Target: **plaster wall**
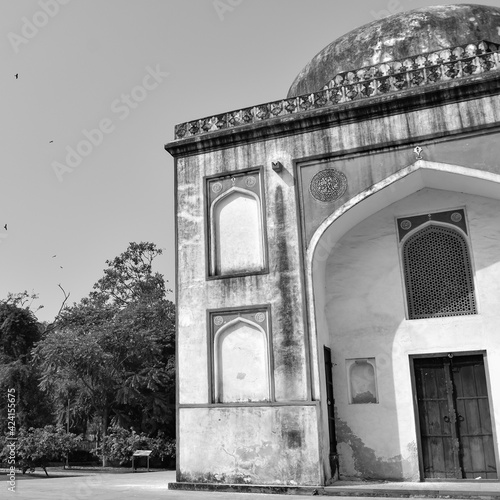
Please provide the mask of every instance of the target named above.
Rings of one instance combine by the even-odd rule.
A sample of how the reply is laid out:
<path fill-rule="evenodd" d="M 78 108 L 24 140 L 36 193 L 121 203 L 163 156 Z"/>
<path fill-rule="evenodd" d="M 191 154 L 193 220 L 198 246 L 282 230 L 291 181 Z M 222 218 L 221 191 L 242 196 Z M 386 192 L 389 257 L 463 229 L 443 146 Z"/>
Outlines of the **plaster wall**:
<path fill-rule="evenodd" d="M 309 115 L 294 117 L 179 141 L 168 146 L 176 157 L 178 262 L 177 291 L 178 313 L 178 382 L 180 475 L 193 481 L 204 480 L 191 449 L 196 449 L 203 434 L 211 434 L 215 417 L 221 410 L 228 413 L 228 426 L 212 434 L 217 439 L 234 426 L 243 425 L 230 418 L 243 415 L 240 407 L 212 405 L 210 385 L 212 364 L 209 354 L 210 335 L 206 311 L 269 304 L 270 308 L 273 364 L 271 374 L 275 397 L 268 407 L 277 409 L 284 402 L 303 402 L 305 408 L 310 400 L 321 400 L 322 411 L 317 416 L 316 438 L 320 436 L 319 444 L 309 451 L 318 453 L 317 462 L 322 467 L 319 482 L 330 479 L 325 411 L 324 370 L 320 346 L 333 340 L 330 322 L 323 312 L 331 297 L 325 295 L 326 279 L 309 267 L 317 266 L 318 261 L 305 256 L 310 249 L 301 248 L 299 213 L 318 226 L 333 212 L 415 161 L 413 147 L 417 144 L 424 145 L 426 160 L 470 165 L 485 172 L 499 172 L 497 161 L 500 141 L 491 139 L 500 121 L 500 100 L 498 95 L 488 95 L 463 102 L 436 103 L 399 113 L 391 113 L 391 102 L 379 103 L 371 108 L 366 103 L 366 116 L 355 110 L 356 103 L 342 111 L 317 110 Z M 264 188 L 264 210 L 266 230 L 267 273 L 220 279 L 207 278 L 207 220 L 205 202 L 205 176 L 222 175 L 248 168 L 261 168 Z M 349 184 L 345 196 L 319 214 L 309 217 L 306 210 L 315 204 L 308 199 L 297 202 L 307 189 L 294 169 L 294 162 L 302 162 L 328 156 L 339 156 L 384 150 L 391 159 L 371 156 L 365 166 L 352 161 L 344 165 Z M 399 477 L 413 477 L 415 473 L 415 447 L 407 432 L 403 438 L 408 442 L 395 446 L 379 445 L 372 462 L 404 454 L 404 460 L 396 459 Z M 243 423 L 256 432 L 245 437 L 246 446 L 257 446 L 267 429 L 250 404 Z M 205 441 L 205 453 L 213 457 L 212 467 L 227 454 L 213 440 Z M 399 199 L 406 188 L 404 182 L 387 190 L 387 197 Z M 352 448 L 342 450 L 344 467 L 356 460 Z M 309 307 L 306 315 L 303 267 L 308 281 Z M 289 442 L 277 437 L 274 443 L 286 455 Z M 303 233 L 306 246 L 316 233 L 308 227 Z M 319 268 L 323 267 L 330 248 L 328 244 L 322 251 Z M 284 168 L 279 174 L 271 169 L 274 161 L 280 161 Z M 319 478 L 312 474 L 301 478 L 303 485 Z M 401 377 L 407 376 L 408 368 L 394 365 L 389 370 L 403 369 Z M 315 275 L 314 294 L 309 282 L 311 274 Z M 272 478 L 261 476 L 254 481 L 269 482 Z M 395 476 L 394 468 L 390 468 L 385 477 Z M 465 132 L 477 134 L 469 140 L 464 136 Z M 292 455 L 291 468 L 295 467 L 297 455 Z M 384 366 L 383 361 L 377 361 L 377 370 Z M 353 465 L 353 475 L 361 470 Z M 401 401 L 407 401 L 404 388 Z"/>
<path fill-rule="evenodd" d="M 294 160 L 369 147 L 393 145 L 411 139 L 415 141 L 493 125 L 500 122 L 500 100 L 498 96 L 490 96 L 463 103 L 458 103 L 357 122 L 349 122 L 320 130 L 273 138 L 260 137 L 260 140 L 177 159 L 178 210 L 177 219 L 178 256 L 179 366 L 179 403 L 207 403 L 207 389 L 206 310 L 247 305 L 271 303 L 275 363 L 274 380 L 277 401 L 307 399 L 307 360 L 304 349 L 304 298 L 301 273 L 301 255 L 295 189 Z M 265 208 L 269 274 L 207 281 L 206 220 L 204 202 L 204 175 L 225 174 L 230 172 L 259 166 L 263 167 Z M 394 153 L 393 161 L 367 165 L 366 169 L 354 170 L 355 178 L 349 177 L 349 190 L 336 207 L 415 160 L 411 146 L 403 155 Z M 500 140 L 490 140 L 487 148 L 471 147 L 469 152 L 453 144 L 441 153 L 442 146 L 431 146 L 428 159 L 437 160 L 444 155 L 447 161 L 460 163 L 458 159 L 480 150 L 481 154 L 474 157 L 475 168 L 488 171 L 499 169 L 490 157 L 499 149 Z M 312 359 L 313 398 L 319 398 L 319 375 L 317 346 L 313 344 Z M 271 169 L 271 162 L 277 160 L 285 166 L 279 175 Z M 184 372 L 183 367 L 189 367 L 194 359 L 198 368 L 196 374 Z"/>
<path fill-rule="evenodd" d="M 313 485 L 320 483 L 320 466 L 318 461 L 317 404 L 305 406 L 246 407 L 182 408 L 179 414 L 179 427 L 181 434 L 192 445 L 181 449 L 178 459 L 179 475 L 177 479 L 181 481 L 267 484 Z"/>
<path fill-rule="evenodd" d="M 344 235 L 331 250 L 325 269 L 324 310 L 334 362 L 334 376 L 341 477 L 353 477 L 415 480 L 419 478 L 415 421 L 410 374 L 409 356 L 414 354 L 477 351 L 485 350 L 487 354 L 487 373 L 491 395 L 491 410 L 497 437 L 500 432 L 500 345 L 498 341 L 500 286 L 500 225 L 498 221 L 500 201 L 479 196 L 425 188 L 368 217 Z M 478 315 L 416 320 L 407 320 L 399 252 L 400 248 L 396 232 L 395 217 L 451 209 L 466 206 L 478 306 Z M 377 404 L 349 404 L 346 359 L 375 357 L 379 400 Z"/>
<path fill-rule="evenodd" d="M 273 366 L 272 375 L 276 401 L 306 401 L 308 397 L 305 345 L 303 294 L 300 251 L 294 185 L 273 172 L 268 162 L 268 151 L 259 144 L 227 150 L 217 151 L 202 157 L 192 157 L 178 160 L 178 211 L 177 215 L 178 255 L 178 384 L 180 404 L 210 404 L 209 395 L 210 366 L 208 358 L 209 326 L 207 322 L 207 310 L 213 310 L 270 304 L 273 348 Z M 205 183 L 203 175 L 225 174 L 243 169 L 258 168 L 263 164 L 265 213 L 269 272 L 231 278 L 207 279 L 207 221 L 205 206 Z"/>

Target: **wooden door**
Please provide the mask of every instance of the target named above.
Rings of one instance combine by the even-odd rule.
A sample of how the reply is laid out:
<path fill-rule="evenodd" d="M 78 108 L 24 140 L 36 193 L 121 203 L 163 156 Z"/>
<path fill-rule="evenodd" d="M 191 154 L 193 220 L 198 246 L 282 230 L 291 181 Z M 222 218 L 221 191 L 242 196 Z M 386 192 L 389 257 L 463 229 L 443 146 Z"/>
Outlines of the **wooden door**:
<path fill-rule="evenodd" d="M 330 449 L 329 454 L 329 459 L 332 477 L 335 476 L 338 469 L 338 463 L 337 444 L 335 428 L 334 403 L 333 381 L 331 352 L 330 348 L 324 346 L 325 373 L 326 383 L 327 402 L 328 418 L 329 440 Z"/>
<path fill-rule="evenodd" d="M 470 478 L 497 479 L 492 430 L 483 359 L 482 355 L 474 356 L 449 356 L 444 357 L 422 358 L 414 359 L 416 390 L 420 430 L 424 478 L 442 478 L 457 479 Z"/>
<path fill-rule="evenodd" d="M 455 400 L 459 435 L 460 439 L 460 456 L 463 472 L 463 477 L 473 479 L 481 477 L 483 479 L 497 479 L 497 474 L 494 451 L 494 445 L 484 365 L 482 356 L 462 356 L 452 358 L 451 369 L 455 392 Z"/>

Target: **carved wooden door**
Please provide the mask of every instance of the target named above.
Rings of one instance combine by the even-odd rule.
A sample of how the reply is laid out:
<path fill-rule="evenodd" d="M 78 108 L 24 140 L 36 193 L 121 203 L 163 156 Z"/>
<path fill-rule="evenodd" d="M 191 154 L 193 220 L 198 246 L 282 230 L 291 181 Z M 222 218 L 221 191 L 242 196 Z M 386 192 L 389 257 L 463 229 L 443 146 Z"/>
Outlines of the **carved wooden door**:
<path fill-rule="evenodd" d="M 424 478 L 477 479 L 497 479 L 492 430 L 483 358 L 481 355 L 467 356 L 451 356 L 437 357 L 414 360 L 415 377 L 420 428 Z"/>

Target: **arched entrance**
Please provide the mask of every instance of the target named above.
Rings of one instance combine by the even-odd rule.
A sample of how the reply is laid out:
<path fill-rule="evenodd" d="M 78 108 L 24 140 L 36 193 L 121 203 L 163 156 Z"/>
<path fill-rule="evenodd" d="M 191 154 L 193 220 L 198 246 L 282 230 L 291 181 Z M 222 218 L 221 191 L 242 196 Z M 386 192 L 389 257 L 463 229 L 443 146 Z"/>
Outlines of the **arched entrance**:
<path fill-rule="evenodd" d="M 488 353 L 489 359 L 496 355 L 493 330 L 497 314 L 488 298 L 494 291 L 494 278 L 500 275 L 500 260 L 491 249 L 491 235 L 496 243 L 497 255 L 500 248 L 500 225 L 494 215 L 500 208 L 500 175 L 463 167 L 427 162 L 421 160 L 353 198 L 324 221 L 314 235 L 307 253 L 307 283 L 314 399 L 321 399 L 323 454 L 324 465 L 328 463 L 328 413 L 323 351 L 325 346 L 333 350 L 333 387 L 337 403 L 336 427 L 338 436 L 341 474 L 348 476 L 414 480 L 423 478 L 422 441 L 417 433 L 416 405 L 411 383 L 410 356 L 443 352 Z M 476 251 L 476 275 L 479 285 L 479 313 L 469 317 L 408 320 L 400 263 L 401 247 L 396 234 L 395 218 L 400 215 L 436 212 L 466 205 L 471 207 L 472 246 Z M 487 371 L 490 382 L 500 375 L 491 362 Z M 471 331 L 480 328 L 485 337 L 472 339 Z M 495 443 L 498 430 L 493 422 L 492 433 Z M 491 404 L 496 404 L 489 386 Z M 496 462 L 499 447 L 495 444 Z"/>

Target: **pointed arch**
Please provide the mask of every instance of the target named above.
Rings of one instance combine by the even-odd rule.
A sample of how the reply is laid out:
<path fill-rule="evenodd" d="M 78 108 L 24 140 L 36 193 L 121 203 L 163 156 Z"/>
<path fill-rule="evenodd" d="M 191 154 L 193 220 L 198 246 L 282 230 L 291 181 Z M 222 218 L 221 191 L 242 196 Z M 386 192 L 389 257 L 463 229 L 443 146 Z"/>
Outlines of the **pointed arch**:
<path fill-rule="evenodd" d="M 403 267 L 408 319 L 418 319 L 477 314 L 471 258 L 467 241 L 460 230 L 449 224 L 431 222 L 424 225 L 407 234 L 401 245 L 401 256 Z"/>
<path fill-rule="evenodd" d="M 261 200 L 255 192 L 238 187 L 233 187 L 214 199 L 210 206 L 210 276 L 219 276 L 263 271 L 265 267 L 265 242 L 262 205 Z"/>
<path fill-rule="evenodd" d="M 244 318 L 238 317 L 228 323 L 218 330 L 214 337 L 214 398 L 216 403 L 260 401 L 269 401 L 271 397 L 271 381 L 269 343 L 267 333 L 260 325 Z"/>
<path fill-rule="evenodd" d="M 322 222 L 311 238 L 306 254 L 305 270 L 306 276 L 306 289 L 309 319 L 309 337 L 313 399 L 320 398 L 320 377 L 322 377 L 319 367 L 318 330 L 326 327 L 323 311 L 325 306 L 321 291 L 324 286 L 326 261 L 337 241 L 352 228 L 371 215 L 396 202 L 424 188 L 431 188 L 483 196 L 500 200 L 500 175 L 492 172 L 443 163 L 418 160 L 411 165 L 402 169 L 352 198 L 336 210 Z"/>

